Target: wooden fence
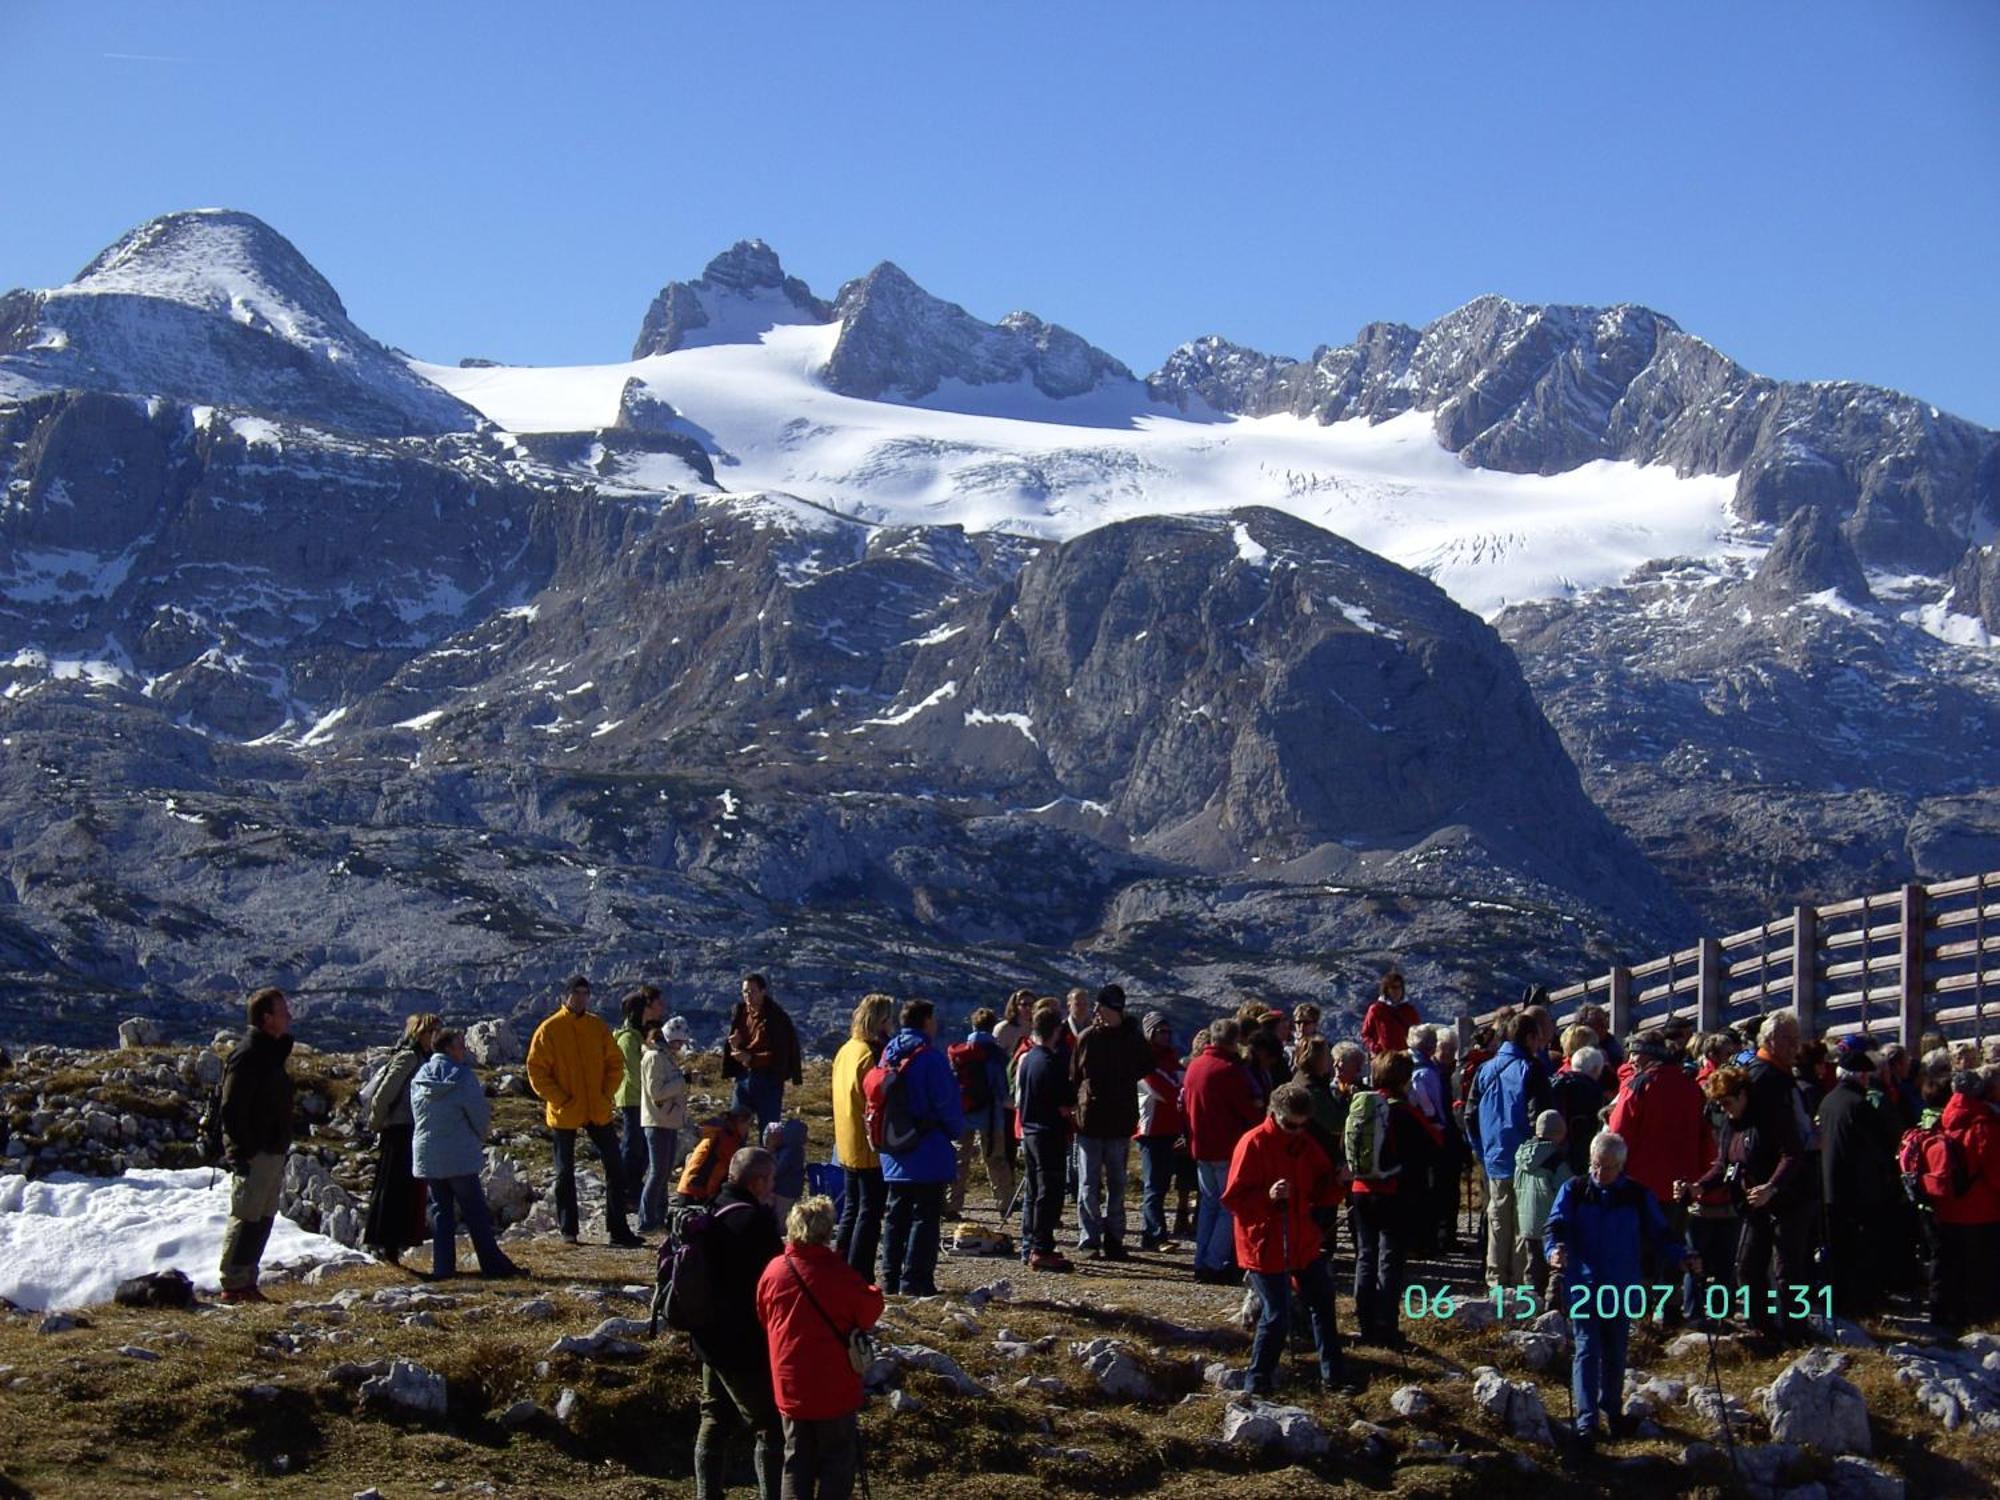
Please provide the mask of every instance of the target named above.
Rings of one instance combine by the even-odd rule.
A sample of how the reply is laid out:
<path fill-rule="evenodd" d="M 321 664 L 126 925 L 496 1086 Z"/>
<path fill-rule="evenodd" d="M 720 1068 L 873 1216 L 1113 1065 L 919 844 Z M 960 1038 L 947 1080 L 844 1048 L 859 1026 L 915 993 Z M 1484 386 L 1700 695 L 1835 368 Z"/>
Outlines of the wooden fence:
<path fill-rule="evenodd" d="M 1588 1002 L 1608 1008 L 1614 1035 L 1623 1036 L 1688 1017 L 1699 1032 L 1713 1031 L 1782 1006 L 1797 1010 L 1805 1037 L 1864 1033 L 1879 1043 L 1898 1039 L 1913 1048 L 1925 1029 L 1981 1039 L 2000 1022 L 2000 871 L 1928 885 L 1918 885 L 1820 907 L 1800 906 L 1792 914 L 1722 938 L 1703 937 L 1693 947 L 1634 966 L 1615 966 L 1606 974 L 1551 992 L 1551 1009 L 1563 1026 Z"/>

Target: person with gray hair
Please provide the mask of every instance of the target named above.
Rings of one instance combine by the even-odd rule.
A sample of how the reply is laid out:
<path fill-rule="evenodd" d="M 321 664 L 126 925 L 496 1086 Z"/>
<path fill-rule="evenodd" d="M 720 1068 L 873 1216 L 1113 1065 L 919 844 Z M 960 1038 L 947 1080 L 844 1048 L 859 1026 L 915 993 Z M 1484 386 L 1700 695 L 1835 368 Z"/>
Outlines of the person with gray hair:
<path fill-rule="evenodd" d="M 884 1293 L 864 1279 L 832 1248 L 837 1220 L 830 1199 L 811 1195 L 794 1204 L 788 1214 L 785 1249 L 762 1271 L 755 1300 L 767 1340 L 775 1401 L 785 1433 L 781 1500 L 849 1500 L 859 1466 L 860 1443 L 857 1414 L 863 1400 L 862 1378 L 849 1355 L 856 1335 L 872 1329 L 884 1311 Z"/>
<path fill-rule="evenodd" d="M 1549 1267 L 1563 1278 L 1563 1302 L 1578 1313 L 1571 1321 L 1574 1346 L 1572 1381 L 1576 1412 L 1575 1435 L 1584 1453 L 1592 1451 L 1603 1428 L 1621 1437 L 1627 1429 L 1623 1411 L 1623 1386 L 1631 1317 L 1645 1296 L 1644 1255 L 1646 1250 L 1667 1266 L 1699 1274 L 1701 1261 L 1672 1235 L 1658 1201 L 1645 1187 L 1624 1174 L 1628 1148 L 1622 1137 L 1608 1130 L 1597 1133 L 1589 1147 L 1589 1175 L 1565 1182 L 1557 1193 L 1544 1230 L 1544 1247 Z"/>
<path fill-rule="evenodd" d="M 750 1434 L 760 1500 L 779 1500 L 782 1433 L 772 1383 L 769 1349 L 757 1312 L 760 1276 L 783 1249 L 779 1230 L 770 1206 L 775 1190 L 775 1157 L 766 1149 L 745 1146 L 729 1157 L 726 1182 L 709 1207 L 709 1261 L 714 1279 L 714 1315 L 710 1326 L 691 1336 L 701 1365 L 700 1420 L 694 1448 L 697 1500 L 717 1500 L 725 1493 L 729 1438 L 737 1429 Z"/>

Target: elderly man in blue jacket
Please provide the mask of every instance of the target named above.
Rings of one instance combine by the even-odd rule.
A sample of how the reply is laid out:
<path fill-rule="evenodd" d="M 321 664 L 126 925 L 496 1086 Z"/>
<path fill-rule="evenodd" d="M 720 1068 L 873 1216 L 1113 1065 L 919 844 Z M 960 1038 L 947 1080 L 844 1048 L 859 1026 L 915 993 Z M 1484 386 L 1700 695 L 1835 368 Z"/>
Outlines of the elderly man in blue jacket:
<path fill-rule="evenodd" d="M 448 1279 L 455 1274 L 457 1222 L 462 1216 L 485 1279 L 501 1279 L 524 1274 L 498 1246 L 480 1178 L 491 1107 L 467 1054 L 462 1033 L 447 1030 L 436 1038 L 433 1054 L 414 1075 L 409 1089 L 413 1121 L 413 1175 L 426 1181 L 429 1193 L 433 1251 L 432 1280 Z"/>
<path fill-rule="evenodd" d="M 966 1130 L 959 1084 L 944 1053 L 935 1044 L 937 1021 L 933 1003 L 913 998 L 901 1010 L 902 1029 L 885 1045 L 879 1066 L 901 1077 L 902 1101 L 915 1131 L 914 1142 L 899 1151 L 886 1142 L 881 1156 L 887 1195 L 880 1283 L 885 1294 L 934 1295 L 941 1221 L 947 1195 L 957 1176 L 957 1142 Z"/>
<path fill-rule="evenodd" d="M 1585 1452 L 1592 1448 L 1602 1428 L 1623 1436 L 1622 1400 L 1631 1308 L 1660 1306 L 1679 1289 L 1669 1283 L 1651 1285 L 1643 1274 L 1648 1250 L 1664 1268 L 1699 1274 L 1702 1264 L 1670 1230 L 1660 1203 L 1646 1187 L 1624 1174 L 1628 1146 L 1619 1134 L 1603 1130 L 1591 1140 L 1588 1176 L 1568 1179 L 1558 1192 L 1545 1227 L 1544 1246 L 1551 1271 L 1561 1276 L 1559 1302 L 1563 1311 L 1576 1310 L 1571 1322 L 1574 1344 L 1572 1380 L 1576 1412 L 1576 1436 Z"/>

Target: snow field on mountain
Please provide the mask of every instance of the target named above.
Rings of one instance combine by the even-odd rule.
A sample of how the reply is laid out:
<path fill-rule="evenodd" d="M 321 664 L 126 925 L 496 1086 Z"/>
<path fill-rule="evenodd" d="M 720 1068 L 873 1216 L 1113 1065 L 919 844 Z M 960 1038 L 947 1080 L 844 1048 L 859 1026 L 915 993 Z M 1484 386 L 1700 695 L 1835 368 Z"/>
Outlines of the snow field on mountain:
<path fill-rule="evenodd" d="M 627 379 L 636 378 L 708 437 L 725 490 L 786 492 L 871 522 L 1007 530 L 1060 541 L 1121 519 L 1265 505 L 1291 513 L 1431 577 L 1464 606 L 1489 617 L 1507 604 L 1615 584 L 1641 563 L 1660 558 L 1753 555 L 1762 548 L 1735 532 L 1729 510 L 1733 477 L 1678 477 L 1668 468 L 1599 461 L 1553 477 L 1467 468 L 1435 441 L 1429 414 L 1409 413 L 1373 426 L 1362 419 L 1326 425 L 1287 416 L 1215 420 L 1138 402 L 1118 389 L 1057 402 L 1028 386 L 970 387 L 950 382 L 919 404 L 861 400 L 830 392 L 815 379 L 840 331 L 837 325 L 769 328 L 757 343 L 719 343 L 626 363 L 599 366 L 462 368 L 413 363 L 413 368 L 512 432 L 583 431 L 613 424 Z"/>
<path fill-rule="evenodd" d="M 179 1268 L 203 1291 L 217 1291 L 222 1244 L 228 1225 L 232 1178 L 229 1173 L 192 1170 L 134 1170 L 111 1180 L 60 1173 L 39 1179 L 16 1176 L 0 1179 L 0 1298 L 33 1310 L 84 1307 L 111 1301 L 119 1281 L 150 1272 Z M 306 1230 L 278 1215 L 262 1263 L 266 1268 L 352 1259 L 354 1253 L 330 1238 Z"/>

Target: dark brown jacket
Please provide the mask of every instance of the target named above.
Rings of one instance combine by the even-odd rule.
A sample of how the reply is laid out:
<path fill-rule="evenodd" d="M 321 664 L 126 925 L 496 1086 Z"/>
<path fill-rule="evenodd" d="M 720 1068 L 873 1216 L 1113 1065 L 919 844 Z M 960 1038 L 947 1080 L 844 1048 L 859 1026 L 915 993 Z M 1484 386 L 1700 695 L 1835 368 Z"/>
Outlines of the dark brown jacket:
<path fill-rule="evenodd" d="M 1136 1025 L 1129 1019 L 1114 1028 L 1096 1022 L 1079 1037 L 1071 1062 L 1071 1075 L 1077 1086 L 1077 1131 L 1083 1137 L 1106 1139 L 1130 1138 L 1138 1126 L 1138 1093 L 1140 1082 L 1153 1067 L 1153 1052 Z"/>

